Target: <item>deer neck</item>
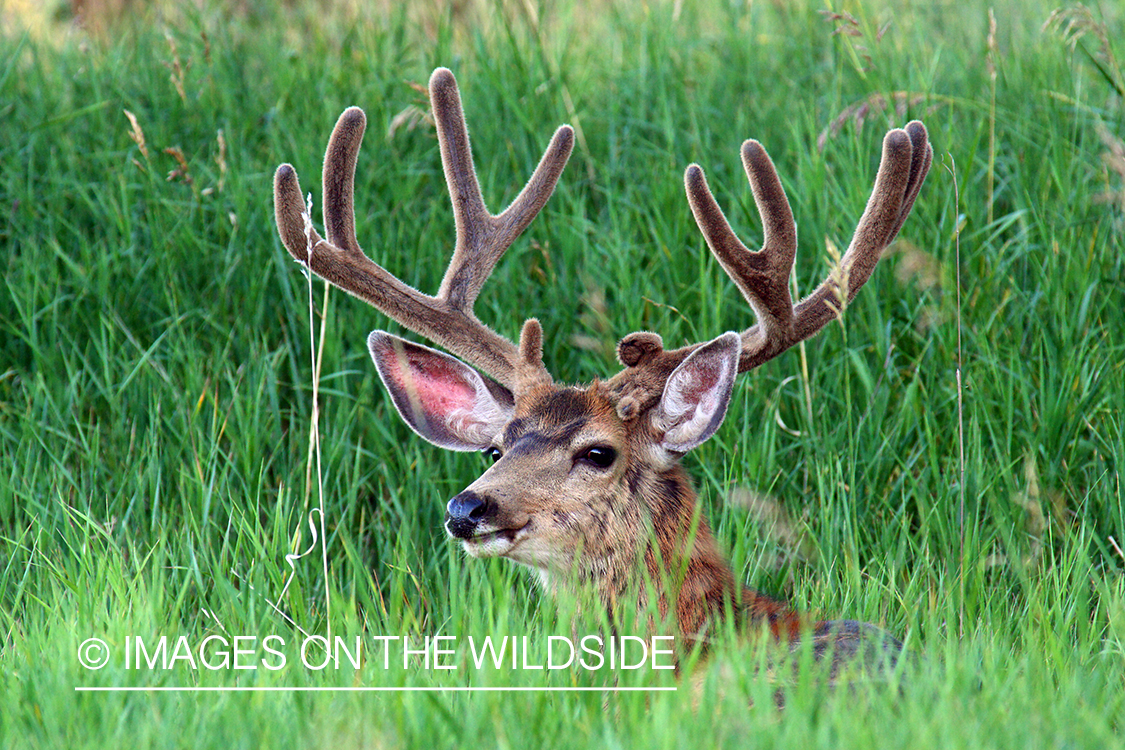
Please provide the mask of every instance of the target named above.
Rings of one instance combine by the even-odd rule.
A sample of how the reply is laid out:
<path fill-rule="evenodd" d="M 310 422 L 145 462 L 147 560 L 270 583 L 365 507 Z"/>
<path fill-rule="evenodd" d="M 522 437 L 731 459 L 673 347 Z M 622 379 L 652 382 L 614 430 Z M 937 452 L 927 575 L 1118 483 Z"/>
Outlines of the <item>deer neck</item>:
<path fill-rule="evenodd" d="M 730 618 L 735 628 L 762 626 L 769 628 L 776 637 L 784 638 L 797 629 L 796 617 L 786 605 L 756 592 L 741 584 L 724 555 L 719 551 L 687 473 L 677 464 L 664 471 L 636 472 L 626 478 L 634 505 L 647 508 L 650 524 L 646 539 L 638 540 L 638 555 L 631 580 L 632 594 L 643 606 L 648 600 L 648 592 L 655 596 L 659 614 L 665 621 L 674 623 L 679 635 L 689 646 L 704 639 Z M 619 587 L 606 593 L 612 596 L 606 602 L 612 607 L 613 597 L 629 596 L 630 592 Z"/>

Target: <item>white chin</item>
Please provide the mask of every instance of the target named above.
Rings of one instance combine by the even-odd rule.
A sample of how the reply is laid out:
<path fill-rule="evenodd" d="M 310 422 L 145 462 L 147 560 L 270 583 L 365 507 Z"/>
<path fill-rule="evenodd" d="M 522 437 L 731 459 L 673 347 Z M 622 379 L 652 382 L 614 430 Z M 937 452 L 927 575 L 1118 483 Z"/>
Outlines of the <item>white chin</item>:
<path fill-rule="evenodd" d="M 462 540 L 463 549 L 474 558 L 484 558 L 505 556 L 515 546 L 514 542 L 500 534 L 489 534 L 467 540 Z"/>

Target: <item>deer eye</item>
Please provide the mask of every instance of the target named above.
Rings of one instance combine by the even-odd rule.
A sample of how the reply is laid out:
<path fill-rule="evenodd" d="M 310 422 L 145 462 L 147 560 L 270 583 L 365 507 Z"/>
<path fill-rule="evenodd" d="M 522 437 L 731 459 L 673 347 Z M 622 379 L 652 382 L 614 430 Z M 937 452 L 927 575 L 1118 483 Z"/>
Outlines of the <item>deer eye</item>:
<path fill-rule="evenodd" d="M 494 463 L 500 459 L 503 453 L 498 448 L 494 447 L 490 447 L 483 451 L 483 455 L 489 459 L 491 463 Z"/>
<path fill-rule="evenodd" d="M 605 469 L 612 465 L 617 455 L 616 451 L 612 448 L 605 446 L 592 446 L 581 451 L 575 456 L 575 460 L 589 463 L 598 468 Z"/>

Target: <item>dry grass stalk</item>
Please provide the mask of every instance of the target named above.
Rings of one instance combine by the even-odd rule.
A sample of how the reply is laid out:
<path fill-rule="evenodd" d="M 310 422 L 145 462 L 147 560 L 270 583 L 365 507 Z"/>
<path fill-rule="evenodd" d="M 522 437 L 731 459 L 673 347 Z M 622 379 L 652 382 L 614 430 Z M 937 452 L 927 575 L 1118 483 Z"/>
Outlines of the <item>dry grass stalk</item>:
<path fill-rule="evenodd" d="M 128 136 L 136 143 L 142 155 L 147 162 L 150 157 L 144 133 L 135 115 L 128 109 L 123 110 L 130 123 L 131 128 Z"/>
<path fill-rule="evenodd" d="M 892 92 L 889 102 L 887 96 L 880 93 L 871 94 L 863 99 L 848 106 L 817 136 L 817 149 L 822 152 L 829 138 L 836 136 L 850 120 L 857 130 L 862 128 L 867 118 L 873 114 L 880 114 L 893 106 L 896 118 L 904 117 L 909 108 L 920 105 L 927 100 L 928 96 L 904 91 Z"/>

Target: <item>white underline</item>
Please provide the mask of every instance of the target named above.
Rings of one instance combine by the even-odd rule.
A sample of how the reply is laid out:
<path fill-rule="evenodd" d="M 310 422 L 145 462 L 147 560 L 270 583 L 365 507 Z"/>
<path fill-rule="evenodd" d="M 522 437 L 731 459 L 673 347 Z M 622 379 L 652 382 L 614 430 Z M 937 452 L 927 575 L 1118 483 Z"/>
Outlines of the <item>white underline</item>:
<path fill-rule="evenodd" d="M 73 688 L 77 692 L 656 692 L 677 691 L 678 687 L 574 687 L 568 686 L 552 687 L 548 686 L 542 687 L 509 686 L 503 687 L 473 687 L 469 686 L 433 687 L 420 686 L 414 687 L 295 687 L 241 686 L 203 686 L 193 687 L 181 686 L 125 687 L 77 687 Z"/>

